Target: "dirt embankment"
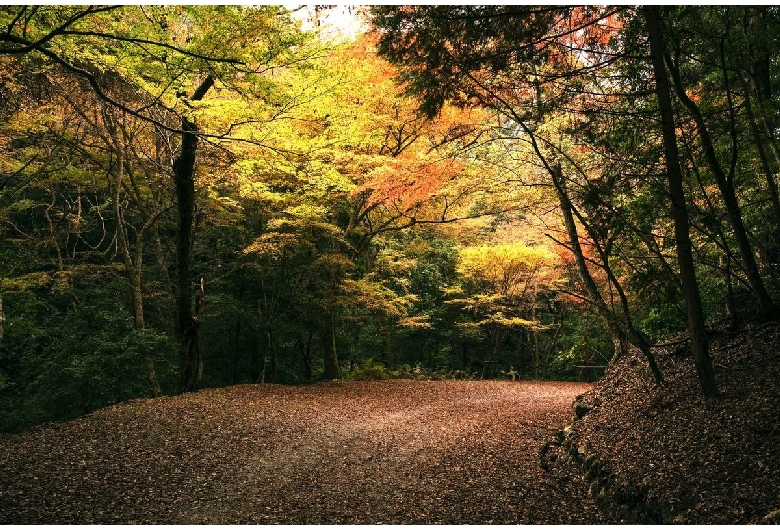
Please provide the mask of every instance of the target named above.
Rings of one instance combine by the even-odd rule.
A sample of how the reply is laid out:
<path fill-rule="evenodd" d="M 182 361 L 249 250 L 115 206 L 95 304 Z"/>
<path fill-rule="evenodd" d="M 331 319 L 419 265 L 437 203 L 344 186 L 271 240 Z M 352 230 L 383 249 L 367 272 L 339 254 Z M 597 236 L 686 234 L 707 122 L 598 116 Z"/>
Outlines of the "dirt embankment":
<path fill-rule="evenodd" d="M 430 524 L 491 523 L 597 524 L 607 522 L 586 492 L 586 483 L 578 477 L 541 469 L 538 449 L 551 432 L 569 422 L 573 398 L 591 388 L 582 384 L 551 383 L 386 381 L 328 383 L 301 387 L 241 386 L 155 400 L 139 400 L 112 407 L 74 421 L 40 427 L 25 433 L 0 437 L 0 523 L 275 523 L 298 524 L 376 523 Z"/>
<path fill-rule="evenodd" d="M 579 461 L 591 481 L 590 492 L 613 517 L 622 522 L 703 524 L 780 524 L 780 332 L 778 324 L 751 324 L 736 332 L 711 330 L 710 348 L 721 396 L 716 399 L 701 398 L 689 344 L 684 338 L 653 350 L 667 381 L 660 388 L 654 385 L 645 360 L 638 351 L 616 361 L 593 391 L 583 396 L 577 406 L 582 419 L 574 423 L 563 444 L 569 451 L 551 452 L 550 456 Z"/>

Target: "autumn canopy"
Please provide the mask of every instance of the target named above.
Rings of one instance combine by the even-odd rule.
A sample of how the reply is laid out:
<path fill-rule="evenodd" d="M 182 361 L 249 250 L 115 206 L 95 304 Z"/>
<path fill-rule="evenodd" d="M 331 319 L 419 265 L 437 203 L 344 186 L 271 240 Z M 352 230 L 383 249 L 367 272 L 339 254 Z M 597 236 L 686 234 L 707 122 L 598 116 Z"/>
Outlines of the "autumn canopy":
<path fill-rule="evenodd" d="M 296 383 L 339 378 L 506 378 L 511 366 L 524 379 L 596 378 L 611 359 L 637 348 L 657 384 L 665 380 L 650 348 L 682 332 L 688 334 L 702 394 L 716 397 L 718 389 L 704 334 L 706 321 L 775 320 L 780 282 L 780 150 L 777 139 L 778 13 L 772 6 L 650 7 L 458 6 L 302 7 L 290 10 L 274 6 L 7 6 L 0 8 L 0 413 L 3 430 L 79 415 L 114 402 L 241 383 Z M 350 22 L 350 32 L 338 32 L 340 17 Z"/>

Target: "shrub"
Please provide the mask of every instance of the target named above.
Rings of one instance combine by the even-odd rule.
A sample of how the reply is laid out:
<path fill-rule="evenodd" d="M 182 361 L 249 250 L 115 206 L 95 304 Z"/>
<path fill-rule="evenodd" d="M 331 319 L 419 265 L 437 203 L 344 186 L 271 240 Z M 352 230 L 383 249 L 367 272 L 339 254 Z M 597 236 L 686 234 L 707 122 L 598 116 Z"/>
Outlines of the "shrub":
<path fill-rule="evenodd" d="M 387 370 L 383 364 L 376 362 L 371 358 L 370 358 L 365 361 L 355 366 L 351 372 L 347 374 L 346 379 L 353 380 L 382 380 L 391 378 L 393 374 Z"/>

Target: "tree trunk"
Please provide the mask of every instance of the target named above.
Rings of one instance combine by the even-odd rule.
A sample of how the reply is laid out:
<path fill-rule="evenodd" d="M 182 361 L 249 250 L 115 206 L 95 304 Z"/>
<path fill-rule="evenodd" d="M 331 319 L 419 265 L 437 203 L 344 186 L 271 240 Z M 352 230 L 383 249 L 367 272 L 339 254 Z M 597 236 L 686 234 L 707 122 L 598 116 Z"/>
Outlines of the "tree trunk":
<path fill-rule="evenodd" d="M 335 330 L 335 321 L 333 309 L 325 310 L 325 321 L 324 368 L 323 379 L 336 379 L 340 378 L 340 374 L 338 365 Z"/>
<path fill-rule="evenodd" d="M 752 96 L 746 95 L 744 102 L 747 117 L 751 130 L 764 173 L 770 200 L 775 218 L 775 224 L 780 227 L 780 194 L 775 178 L 775 171 L 772 166 L 767 151 L 767 147 L 771 140 L 768 140 L 758 125 L 751 101 Z M 747 87 L 745 89 L 747 93 Z"/>
<path fill-rule="evenodd" d="M 540 356 L 538 336 L 538 332 L 536 328 L 533 328 L 531 337 L 533 352 L 533 358 L 534 368 L 533 366 L 534 379 L 537 380 L 540 378 Z M 533 288 L 531 322 L 537 322 L 537 310 L 538 282 L 534 280 L 533 284 Z"/>
<path fill-rule="evenodd" d="M 117 229 L 117 241 L 123 257 L 124 267 L 130 283 L 131 299 L 134 321 L 134 329 L 139 332 L 145 330 L 145 322 L 143 302 L 142 277 L 143 237 L 142 233 L 138 235 L 135 248 L 135 260 L 132 253 L 120 201 L 120 193 L 125 171 L 124 147 L 120 142 L 119 135 L 114 131 L 114 147 L 117 157 L 117 165 L 113 193 L 114 211 Z M 153 397 L 159 397 L 163 395 L 156 373 L 154 359 L 147 350 L 143 348 L 141 359 L 147 385 Z"/>
<path fill-rule="evenodd" d="M 489 369 L 494 367 L 492 366 L 497 358 L 497 354 L 500 343 L 503 338 L 502 333 L 498 330 L 496 330 L 493 335 L 494 336 L 493 347 L 488 357 L 483 360 L 483 368 L 480 380 L 481 379 L 484 379 L 487 373 L 488 378 L 491 375 Z"/>
<path fill-rule="evenodd" d="M 2 297 L 0 294 L 0 342 L 2 341 L 4 330 L 4 325 L 6 318 L 5 319 L 5 314 L 3 310 L 3 304 Z"/>
<path fill-rule="evenodd" d="M 309 334 L 303 355 L 303 374 L 305 382 L 310 382 L 312 378 L 311 348 L 314 336 L 314 333 L 310 331 Z"/>
<path fill-rule="evenodd" d="M 715 378 L 714 370 L 709 354 L 704 324 L 704 317 L 696 275 L 689 230 L 689 222 L 675 133 L 669 85 L 664 64 L 663 39 L 660 27 L 660 16 L 658 6 L 643 6 L 642 10 L 645 18 L 656 85 L 655 89 L 658 100 L 662 127 L 662 134 L 667 173 L 671 198 L 677 254 L 682 287 L 686 303 L 688 332 L 690 336 L 691 346 L 702 394 L 708 397 L 715 397 L 719 394 Z"/>
<path fill-rule="evenodd" d="M 551 168 L 550 174 L 559 200 L 559 204 L 577 269 L 588 294 L 598 313 L 604 320 L 612 337 L 615 348 L 614 358 L 618 357 L 627 351 L 627 341 L 640 349 L 647 360 L 656 384 L 663 384 L 663 376 L 650 349 L 650 345 L 634 327 L 628 312 L 621 318 L 607 305 L 590 273 L 581 247 L 573 213 L 573 208 L 563 182 L 563 176 L 560 164 Z M 628 311 L 626 306 L 623 311 Z"/>
<path fill-rule="evenodd" d="M 202 361 L 199 346 L 199 323 L 192 307 L 193 297 L 193 285 L 191 271 L 191 263 L 195 206 L 195 190 L 194 181 L 196 148 L 198 143 L 197 126 L 185 116 L 182 120 L 182 140 L 181 151 L 174 163 L 174 178 L 178 203 L 177 271 L 178 275 L 176 304 L 177 308 L 177 331 L 180 342 L 180 353 L 182 364 L 182 385 L 185 392 L 197 390 L 202 374 Z M 213 84 L 213 80 L 209 75 L 195 91 L 190 100 L 200 101 Z"/>
<path fill-rule="evenodd" d="M 383 344 L 383 348 L 381 358 L 383 364 L 388 367 L 392 365 L 391 352 L 391 336 L 392 326 L 388 318 L 382 318 L 381 327 L 382 325 Z"/>
<path fill-rule="evenodd" d="M 667 56 L 665 61 L 669 67 L 674 88 L 678 97 L 688 110 L 693 118 L 708 166 L 712 172 L 725 205 L 728 219 L 732 228 L 746 276 L 759 304 L 761 314 L 764 319 L 774 319 L 777 314 L 777 309 L 766 288 L 761 277 L 752 247 L 745 228 L 738 200 L 735 194 L 733 168 L 728 176 L 718 160 L 713 142 L 699 107 L 688 96 L 682 84 L 681 76 L 676 64 Z M 661 48 L 660 53 L 664 53 Z"/>
<path fill-rule="evenodd" d="M 776 172 L 775 168 L 780 167 L 780 161 L 777 156 L 777 149 L 772 137 L 766 134 L 766 122 L 763 117 L 759 118 L 755 115 L 752 102 L 753 97 L 760 101 L 762 90 L 758 87 L 756 81 L 752 84 L 754 88 L 752 92 L 744 79 L 740 77 L 745 94 L 744 103 L 746 114 L 754 140 L 758 156 L 762 166 L 768 193 L 774 216 L 774 226 L 771 231 L 774 247 L 771 252 L 764 252 L 765 267 L 772 267 L 772 263 L 777 261 L 777 254 L 780 247 L 780 195 L 775 176 Z M 769 151 L 775 153 L 774 160 L 770 160 Z M 764 127 L 760 127 L 758 122 L 760 118 Z"/>
<path fill-rule="evenodd" d="M 268 354 L 267 361 L 270 366 L 270 373 L 268 380 L 275 383 L 278 382 L 278 370 L 277 345 L 277 341 L 271 322 L 268 322 L 267 328 L 268 350 Z"/>
<path fill-rule="evenodd" d="M 240 344 L 242 329 L 242 315 L 241 310 L 237 311 L 236 320 L 234 328 L 232 360 L 231 361 L 229 379 L 231 385 L 235 383 L 238 373 L 238 367 L 241 356 Z M 238 306 L 241 307 L 243 301 L 244 285 L 244 278 L 241 274 L 239 285 L 238 298 Z"/>

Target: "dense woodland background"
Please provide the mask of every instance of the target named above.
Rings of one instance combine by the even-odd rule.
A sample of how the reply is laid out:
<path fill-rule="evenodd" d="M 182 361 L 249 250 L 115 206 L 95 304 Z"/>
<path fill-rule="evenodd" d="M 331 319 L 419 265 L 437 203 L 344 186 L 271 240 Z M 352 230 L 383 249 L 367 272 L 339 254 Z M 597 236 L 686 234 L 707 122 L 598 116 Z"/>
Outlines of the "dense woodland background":
<path fill-rule="evenodd" d="M 570 379 L 595 375 L 575 367 L 602 365 L 631 346 L 641 349 L 659 381 L 663 379 L 649 347 L 687 330 L 703 395 L 719 393 L 703 335 L 705 321 L 736 325 L 744 318 L 774 319 L 780 283 L 780 211 L 777 103 L 780 14 L 776 7 L 615 7 L 453 6 L 348 8 L 364 20 L 364 32 L 343 36 L 327 24 L 335 6 L 311 7 L 305 32 L 299 14 L 275 7 L 0 6 L 0 429 L 13 430 L 41 422 L 71 418 L 118 401 L 242 383 L 299 383 L 332 378 L 505 378 L 512 367 L 523 378 Z"/>

